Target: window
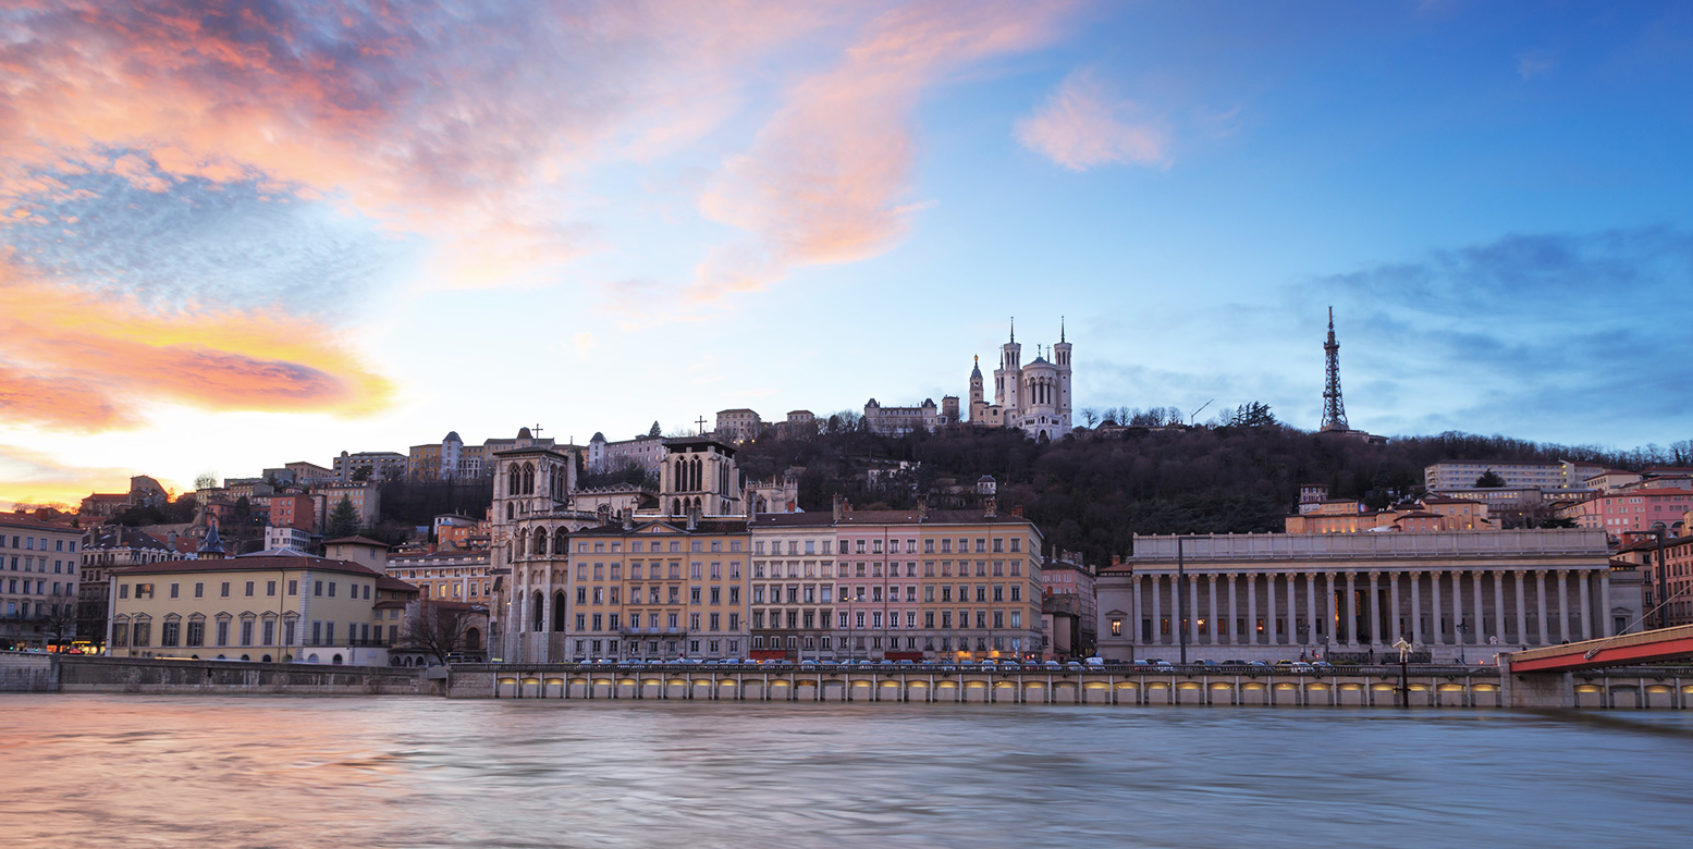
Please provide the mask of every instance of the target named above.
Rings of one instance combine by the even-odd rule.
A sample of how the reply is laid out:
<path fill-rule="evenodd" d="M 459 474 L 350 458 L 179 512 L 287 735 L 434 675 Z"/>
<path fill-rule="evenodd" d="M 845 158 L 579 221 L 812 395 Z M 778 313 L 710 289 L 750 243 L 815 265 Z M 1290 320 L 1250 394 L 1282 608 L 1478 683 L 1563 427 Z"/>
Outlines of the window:
<path fill-rule="evenodd" d="M 221 597 L 226 598 L 230 597 L 230 592 L 231 582 L 225 581 L 221 583 Z"/>
<path fill-rule="evenodd" d="M 179 644 L 180 636 L 180 623 L 176 621 L 166 621 L 163 625 L 161 635 L 161 646 L 168 647 L 174 647 Z"/>
<path fill-rule="evenodd" d="M 245 596 L 250 597 L 254 596 L 255 590 L 255 581 L 247 581 L 245 584 Z"/>
<path fill-rule="evenodd" d="M 179 597 L 179 584 L 171 582 L 170 587 L 169 597 L 174 599 Z"/>

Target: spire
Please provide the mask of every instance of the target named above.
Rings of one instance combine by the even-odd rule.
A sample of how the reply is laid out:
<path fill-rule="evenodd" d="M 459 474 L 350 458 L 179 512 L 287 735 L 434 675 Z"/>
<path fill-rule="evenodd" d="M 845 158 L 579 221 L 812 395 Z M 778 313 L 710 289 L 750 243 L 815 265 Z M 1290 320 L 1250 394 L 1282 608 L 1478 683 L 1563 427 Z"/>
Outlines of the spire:
<path fill-rule="evenodd" d="M 973 358 L 974 362 L 971 374 L 971 379 L 979 379 L 981 376 L 981 372 L 979 366 L 979 355 L 975 355 Z"/>
<path fill-rule="evenodd" d="M 1010 322 L 1010 342 L 1015 344 L 1015 322 L 1014 317 L 1011 317 Z"/>
<path fill-rule="evenodd" d="M 218 532 L 218 523 L 214 520 L 209 525 L 207 534 L 197 552 L 201 559 L 222 559 L 225 553 L 222 547 Z"/>
<path fill-rule="evenodd" d="M 1324 412 L 1320 431 L 1350 431 L 1345 414 L 1338 370 L 1338 351 L 1339 347 L 1334 330 L 1332 305 L 1330 306 L 1328 332 L 1324 347 L 1326 359 L 1326 378 L 1324 394 Z"/>
<path fill-rule="evenodd" d="M 1065 320 L 1064 316 L 1061 316 L 1061 334 L 1060 343 L 1066 343 L 1065 330 Z"/>

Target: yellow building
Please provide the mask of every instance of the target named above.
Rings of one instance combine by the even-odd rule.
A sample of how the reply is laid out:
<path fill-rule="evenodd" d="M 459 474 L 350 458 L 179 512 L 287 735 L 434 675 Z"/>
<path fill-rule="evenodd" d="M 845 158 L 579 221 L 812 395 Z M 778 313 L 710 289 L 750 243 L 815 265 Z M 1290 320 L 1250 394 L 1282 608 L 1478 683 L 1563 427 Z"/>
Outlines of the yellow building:
<path fill-rule="evenodd" d="M 259 554 L 228 558 L 202 553 L 202 559 L 145 564 L 112 571 L 111 610 L 107 644 L 111 656 L 218 659 L 388 666 L 388 647 L 403 636 L 404 602 L 417 598 L 417 588 L 353 562 L 302 555 Z"/>

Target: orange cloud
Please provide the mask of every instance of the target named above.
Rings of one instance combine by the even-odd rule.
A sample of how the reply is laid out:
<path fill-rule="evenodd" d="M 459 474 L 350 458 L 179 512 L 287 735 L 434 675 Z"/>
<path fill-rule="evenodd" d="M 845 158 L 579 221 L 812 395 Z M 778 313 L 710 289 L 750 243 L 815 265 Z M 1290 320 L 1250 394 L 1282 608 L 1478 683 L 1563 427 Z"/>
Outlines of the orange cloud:
<path fill-rule="evenodd" d="M 1067 4 L 994 3 L 932 3 L 889 11 L 872 21 L 838 67 L 791 88 L 785 105 L 759 133 L 750 151 L 729 161 L 699 199 L 706 216 L 752 233 L 754 241 L 718 248 L 697 269 L 692 295 L 700 300 L 767 287 L 794 266 L 852 261 L 880 254 L 904 233 L 915 202 L 902 198 L 910 181 L 916 147 L 907 124 L 921 93 L 949 73 L 991 57 L 1035 48 L 1053 40 Z"/>
<path fill-rule="evenodd" d="M 95 492 L 127 492 L 128 479 L 134 472 L 125 469 L 76 467 L 64 465 L 56 459 L 36 451 L 15 446 L 0 445 L 0 509 L 9 509 L 14 505 L 62 504 L 75 507 L 85 495 Z"/>
<path fill-rule="evenodd" d="M 0 411 L 7 419 L 93 430 L 112 428 L 126 422 L 116 411 L 154 400 L 184 403 L 211 409 L 368 413 L 387 405 L 393 389 L 387 380 L 362 367 L 332 340 L 326 327 L 273 310 L 237 310 L 189 307 L 175 313 L 155 313 L 133 300 L 51 287 L 33 282 L 0 264 Z"/>
<path fill-rule="evenodd" d="M 1078 172 L 1102 165 L 1124 163 L 1160 165 L 1168 162 L 1168 141 L 1161 131 L 1147 123 L 1134 121 L 1135 108 L 1132 103 L 1117 96 L 1088 69 L 1071 73 L 1047 99 L 1037 112 L 1017 123 L 1016 137 L 1026 147 L 1045 156 L 1065 168 Z"/>

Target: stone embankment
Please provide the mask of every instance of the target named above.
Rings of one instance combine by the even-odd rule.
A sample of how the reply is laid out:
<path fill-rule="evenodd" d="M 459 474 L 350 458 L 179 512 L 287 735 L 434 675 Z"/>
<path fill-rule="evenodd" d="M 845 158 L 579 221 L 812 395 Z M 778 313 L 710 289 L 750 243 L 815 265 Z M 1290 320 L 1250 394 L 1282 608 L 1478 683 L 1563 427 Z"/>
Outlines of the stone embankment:
<path fill-rule="evenodd" d="M 216 661 L 190 661 L 133 659 L 13 652 L 0 653 L 0 692 L 113 692 L 147 694 L 231 694 L 374 695 L 440 695 L 443 690 L 441 679 L 413 668 L 361 667 Z"/>

